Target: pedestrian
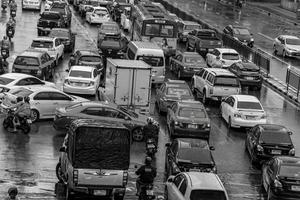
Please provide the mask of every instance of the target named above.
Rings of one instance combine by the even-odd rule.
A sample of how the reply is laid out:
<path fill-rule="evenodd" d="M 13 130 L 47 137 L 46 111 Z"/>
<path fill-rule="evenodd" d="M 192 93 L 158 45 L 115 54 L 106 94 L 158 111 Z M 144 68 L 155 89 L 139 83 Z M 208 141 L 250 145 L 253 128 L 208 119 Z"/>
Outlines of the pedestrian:
<path fill-rule="evenodd" d="M 17 197 L 18 193 L 18 189 L 15 187 L 10 187 L 8 190 L 8 197 L 5 198 L 5 200 L 20 200 L 18 196 Z"/>

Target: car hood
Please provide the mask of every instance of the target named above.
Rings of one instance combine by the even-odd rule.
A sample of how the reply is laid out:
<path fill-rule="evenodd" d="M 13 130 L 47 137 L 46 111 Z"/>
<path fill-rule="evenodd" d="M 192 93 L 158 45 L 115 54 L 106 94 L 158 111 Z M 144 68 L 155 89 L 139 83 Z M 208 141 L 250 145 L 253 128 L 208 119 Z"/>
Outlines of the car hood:
<path fill-rule="evenodd" d="M 207 67 L 207 65 L 204 61 L 203 63 L 185 63 L 183 64 L 187 67 L 194 68 L 202 68 Z"/>
<path fill-rule="evenodd" d="M 178 161 L 179 162 L 183 162 L 187 163 L 200 164 L 211 165 L 215 165 L 215 163 L 210 150 L 206 149 L 180 149 L 178 152 L 178 157 L 177 155 Z"/>
<path fill-rule="evenodd" d="M 208 120 L 210 119 L 204 118 L 198 118 L 188 117 L 190 118 L 182 117 L 177 117 L 177 121 L 179 122 L 186 123 L 193 123 L 202 124 L 211 122 Z"/>
<path fill-rule="evenodd" d="M 79 60 L 78 65 L 94 66 L 97 66 L 103 64 L 100 62 L 90 62 L 84 61 L 80 61 Z"/>
<path fill-rule="evenodd" d="M 286 47 L 293 50 L 300 51 L 300 45 L 286 45 Z"/>
<path fill-rule="evenodd" d="M 249 35 L 236 35 L 234 36 L 240 40 L 241 41 L 245 41 L 243 40 L 247 41 L 250 41 L 252 37 Z"/>
<path fill-rule="evenodd" d="M 73 97 L 74 103 L 77 102 L 75 103 L 80 102 L 89 101 L 89 100 L 78 96 L 72 95 L 71 96 Z"/>

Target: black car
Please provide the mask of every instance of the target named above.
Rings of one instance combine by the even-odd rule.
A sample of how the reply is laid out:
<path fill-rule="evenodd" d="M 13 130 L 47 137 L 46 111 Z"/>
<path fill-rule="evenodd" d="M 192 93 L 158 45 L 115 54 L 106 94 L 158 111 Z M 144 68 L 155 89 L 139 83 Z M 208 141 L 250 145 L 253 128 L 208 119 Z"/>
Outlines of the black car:
<path fill-rule="evenodd" d="M 272 200 L 276 199 L 281 200 L 300 200 L 300 158 L 298 157 L 280 156 L 276 156 L 264 164 L 262 168 L 262 188 L 264 188 L 267 193 L 267 199 L 272 199 Z"/>
<path fill-rule="evenodd" d="M 64 21 L 66 27 L 70 27 L 71 23 L 72 15 L 71 10 L 69 6 L 66 2 L 54 2 L 51 7 L 50 10 L 51 11 L 55 11 L 61 13 L 63 15 Z"/>
<path fill-rule="evenodd" d="M 70 30 L 72 29 L 64 28 L 55 28 L 53 29 L 52 29 L 49 35 L 50 37 L 54 37 L 59 38 L 62 44 L 64 44 L 64 51 L 72 52 L 74 50 L 75 42 L 75 35 L 77 35 Z"/>
<path fill-rule="evenodd" d="M 247 61 L 243 61 L 241 62 L 235 63 L 228 67 L 228 70 L 235 74 L 239 79 L 242 86 L 254 87 L 261 90 L 263 79 L 260 73 L 260 69 L 258 66 L 251 62 Z"/>
<path fill-rule="evenodd" d="M 189 138 L 179 138 L 181 139 L 176 139 L 171 143 L 167 143 L 166 156 L 166 167 L 168 176 L 176 174 L 180 172 L 196 171 L 201 172 L 210 172 L 217 173 L 216 165 L 214 159 L 210 150 L 214 150 L 214 147 L 210 146 L 206 140 Z"/>
<path fill-rule="evenodd" d="M 225 34 L 229 35 L 235 39 L 238 40 L 243 43 L 249 46 L 249 47 L 253 47 L 254 45 L 254 39 L 252 35 L 247 28 L 243 27 L 244 26 L 229 25 L 225 27 L 223 31 Z"/>
<path fill-rule="evenodd" d="M 54 11 L 44 11 L 41 15 L 40 13 L 40 18 L 39 18 L 37 26 L 38 36 L 44 35 L 48 35 L 53 28 L 65 28 L 65 23 L 63 15 L 61 13 Z"/>
<path fill-rule="evenodd" d="M 103 62 L 102 57 L 97 51 L 87 50 L 76 50 L 71 56 L 69 63 L 69 68 L 74 65 L 80 65 L 95 66 L 98 68 L 96 69 L 101 69 L 103 66 Z"/>
<path fill-rule="evenodd" d="M 294 146 L 290 136 L 293 133 L 285 127 L 280 125 L 270 124 L 264 124 L 262 125 L 257 125 L 255 126 L 247 132 L 247 136 L 245 142 L 245 147 L 248 151 L 252 164 L 257 164 L 269 159 L 277 155 L 284 155 L 295 156 L 295 151 Z"/>
<path fill-rule="evenodd" d="M 124 36 L 108 35 L 106 35 L 101 38 L 98 38 L 98 48 L 102 55 L 104 55 L 108 57 L 117 58 L 123 58 L 124 56 L 125 51 L 126 53 L 128 43 L 129 43 L 128 39 Z"/>

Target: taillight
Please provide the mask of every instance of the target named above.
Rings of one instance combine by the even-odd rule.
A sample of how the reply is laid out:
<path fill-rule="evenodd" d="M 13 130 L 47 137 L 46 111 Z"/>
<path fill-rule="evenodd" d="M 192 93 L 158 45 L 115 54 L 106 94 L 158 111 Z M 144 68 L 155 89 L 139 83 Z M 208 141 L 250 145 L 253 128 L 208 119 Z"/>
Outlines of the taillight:
<path fill-rule="evenodd" d="M 73 181 L 76 186 L 78 183 L 78 170 L 73 170 Z"/>
<path fill-rule="evenodd" d="M 129 172 L 125 171 L 123 173 L 123 186 L 126 186 L 128 179 L 128 173 Z"/>

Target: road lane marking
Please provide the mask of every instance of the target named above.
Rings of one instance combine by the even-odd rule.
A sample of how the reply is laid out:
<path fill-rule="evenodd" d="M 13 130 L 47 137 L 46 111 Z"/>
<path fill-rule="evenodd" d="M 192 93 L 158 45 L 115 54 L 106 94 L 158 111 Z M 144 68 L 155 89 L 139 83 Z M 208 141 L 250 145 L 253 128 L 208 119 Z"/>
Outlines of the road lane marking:
<path fill-rule="evenodd" d="M 260 32 L 257 34 L 260 35 L 269 40 L 274 41 L 274 38 L 272 38 Z"/>

